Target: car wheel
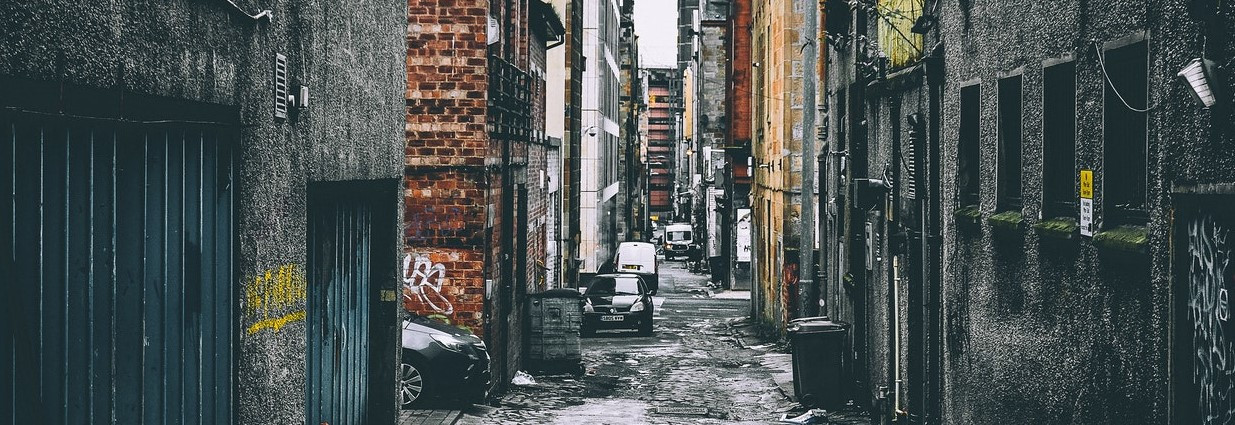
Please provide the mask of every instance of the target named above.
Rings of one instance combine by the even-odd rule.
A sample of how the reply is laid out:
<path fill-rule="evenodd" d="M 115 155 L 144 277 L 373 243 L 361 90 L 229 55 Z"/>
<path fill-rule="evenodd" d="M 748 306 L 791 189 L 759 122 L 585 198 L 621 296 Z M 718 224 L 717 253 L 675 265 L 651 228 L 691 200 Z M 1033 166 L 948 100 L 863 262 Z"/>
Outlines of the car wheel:
<path fill-rule="evenodd" d="M 581 337 L 585 337 L 586 338 L 595 336 L 595 330 L 587 327 L 581 327 L 580 332 Z"/>
<path fill-rule="evenodd" d="M 651 336 L 653 333 L 653 321 L 650 315 L 647 319 L 641 322 L 639 328 L 639 333 L 644 336 Z"/>
<path fill-rule="evenodd" d="M 411 362 L 405 361 L 400 365 L 399 374 L 399 398 L 401 407 L 405 409 L 418 404 L 422 403 L 427 396 L 424 391 L 426 387 L 423 372 L 424 369 L 418 365 L 418 362 Z"/>

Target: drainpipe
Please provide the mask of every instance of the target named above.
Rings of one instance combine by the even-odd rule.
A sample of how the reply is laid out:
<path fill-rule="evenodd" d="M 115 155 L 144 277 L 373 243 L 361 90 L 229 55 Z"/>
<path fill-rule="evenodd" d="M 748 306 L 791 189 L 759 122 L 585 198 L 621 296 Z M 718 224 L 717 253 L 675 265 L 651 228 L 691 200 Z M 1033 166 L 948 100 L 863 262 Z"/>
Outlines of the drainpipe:
<path fill-rule="evenodd" d="M 801 154 L 802 168 L 800 248 L 799 255 L 800 260 L 798 297 L 800 318 L 818 315 L 819 290 L 815 287 L 814 240 L 814 200 L 815 176 L 816 101 L 817 59 L 817 2 L 811 0 L 805 9 L 803 45 L 803 95 L 802 150 Z"/>

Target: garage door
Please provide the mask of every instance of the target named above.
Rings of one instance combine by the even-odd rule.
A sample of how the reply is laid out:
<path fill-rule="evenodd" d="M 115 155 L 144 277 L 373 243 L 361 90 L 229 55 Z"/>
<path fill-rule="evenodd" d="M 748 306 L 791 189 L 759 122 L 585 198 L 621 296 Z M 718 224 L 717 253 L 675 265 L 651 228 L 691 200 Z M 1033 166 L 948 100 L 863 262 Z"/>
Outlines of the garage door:
<path fill-rule="evenodd" d="M 0 368 L 0 423 L 232 423 L 235 320 L 233 265 L 233 178 L 232 131 L 222 125 L 167 122 L 136 123 L 110 119 L 71 118 L 0 109 L 0 233 L 3 289 Z"/>

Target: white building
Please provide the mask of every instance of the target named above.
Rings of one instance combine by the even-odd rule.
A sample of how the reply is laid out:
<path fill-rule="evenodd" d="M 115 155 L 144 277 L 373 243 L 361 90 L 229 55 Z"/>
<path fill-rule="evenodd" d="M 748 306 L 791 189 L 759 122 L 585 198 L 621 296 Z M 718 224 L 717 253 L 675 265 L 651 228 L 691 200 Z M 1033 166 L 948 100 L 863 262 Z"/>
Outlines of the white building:
<path fill-rule="evenodd" d="M 579 248 L 580 274 L 597 273 L 602 265 L 611 258 L 617 242 L 617 213 L 615 196 L 619 190 L 618 178 L 619 138 L 620 70 L 618 60 L 618 49 L 620 20 L 618 0 L 584 0 L 583 19 L 583 43 L 586 68 L 583 79 L 583 111 L 582 120 L 580 200 L 580 244 Z"/>

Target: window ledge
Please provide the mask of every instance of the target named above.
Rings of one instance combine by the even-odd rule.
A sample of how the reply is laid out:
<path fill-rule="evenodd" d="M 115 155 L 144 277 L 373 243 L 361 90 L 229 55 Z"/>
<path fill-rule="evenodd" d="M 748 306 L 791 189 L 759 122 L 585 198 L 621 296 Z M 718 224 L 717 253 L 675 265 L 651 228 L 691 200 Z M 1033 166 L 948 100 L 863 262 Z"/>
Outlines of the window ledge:
<path fill-rule="evenodd" d="M 993 230 L 1004 231 L 1018 235 L 1023 228 L 1024 220 L 1022 213 L 1018 211 L 1004 211 L 995 214 L 987 218 L 987 223 L 991 225 Z"/>
<path fill-rule="evenodd" d="M 1148 252 L 1148 232 L 1146 226 L 1121 226 L 1097 233 L 1094 237 L 1094 245 L 1099 248 L 1114 251 L 1144 254 Z"/>
<path fill-rule="evenodd" d="M 969 205 L 960 208 L 954 211 L 953 215 L 958 227 L 960 228 L 977 229 L 982 217 L 982 213 L 977 205 Z"/>
<path fill-rule="evenodd" d="M 1032 226 L 1035 232 L 1039 237 L 1066 240 L 1074 239 L 1080 227 L 1073 218 L 1062 217 L 1042 221 Z"/>

